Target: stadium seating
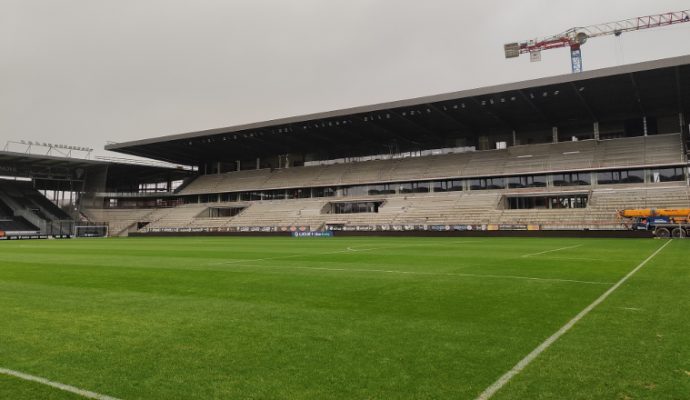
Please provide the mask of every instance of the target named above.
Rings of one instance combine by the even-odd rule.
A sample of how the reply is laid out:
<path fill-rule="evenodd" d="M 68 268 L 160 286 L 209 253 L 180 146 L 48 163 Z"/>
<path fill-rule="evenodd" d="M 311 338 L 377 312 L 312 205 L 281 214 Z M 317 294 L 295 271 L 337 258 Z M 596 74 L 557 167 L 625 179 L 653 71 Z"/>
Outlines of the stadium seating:
<path fill-rule="evenodd" d="M 25 218 L 21 217 L 14 217 L 10 219 L 0 218 L 0 231 L 10 234 L 19 234 L 36 233 L 39 229 L 35 226 L 28 222 Z"/>
<path fill-rule="evenodd" d="M 0 180 L 0 216 L 5 217 L 3 220 L 7 226 L 22 232 L 35 232 L 55 234 L 70 234 L 72 230 L 72 218 L 65 212 L 33 188 L 30 182 L 7 180 Z M 0 229 L 8 232 L 9 229 Z"/>
<path fill-rule="evenodd" d="M 107 223 L 109 228 L 109 236 L 126 236 L 128 232 L 137 230 L 137 223 L 147 221 L 149 215 L 158 210 L 154 209 L 88 209 L 83 211 L 90 221 Z"/>
<path fill-rule="evenodd" d="M 624 208 L 659 207 L 690 207 L 690 196 L 685 182 L 667 182 L 647 185 L 634 183 L 596 186 L 558 186 L 446 192 L 385 194 L 359 197 L 353 196 L 276 200 L 233 202 L 232 206 L 243 210 L 233 217 L 209 217 L 208 208 L 228 206 L 223 202 L 189 204 L 172 208 L 121 210 L 91 210 L 91 218 L 110 222 L 112 235 L 125 235 L 145 222 L 144 230 L 269 227 L 282 229 L 300 227 L 316 230 L 331 225 L 350 227 L 410 225 L 418 226 L 459 225 L 540 225 L 542 229 L 621 229 L 622 225 L 616 216 L 616 210 Z M 552 171 L 589 170 L 599 168 L 620 168 L 654 166 L 685 162 L 678 134 L 595 141 L 591 140 L 518 146 L 505 149 L 428 156 L 289 168 L 274 170 L 252 170 L 200 176 L 184 187 L 179 194 L 186 195 L 327 186 L 331 187 L 364 184 L 525 173 L 546 174 Z M 505 209 L 505 197 L 511 195 L 556 195 L 560 193 L 584 195 L 588 198 L 587 208 L 563 209 Z M 329 202 L 380 201 L 377 213 L 331 214 Z"/>
<path fill-rule="evenodd" d="M 8 233 L 36 233 L 39 229 L 28 221 L 23 217 L 14 215 L 14 212 L 10 206 L 0 199 L 0 231 Z"/>
<path fill-rule="evenodd" d="M 134 210 L 90 210 L 91 215 L 110 222 L 112 234 L 125 234 L 140 221 L 149 223 L 144 229 L 275 227 L 306 227 L 312 230 L 322 229 L 327 225 L 362 226 L 419 225 L 477 225 L 498 224 L 541 225 L 542 229 L 622 229 L 621 221 L 616 218 L 616 211 L 625 208 L 664 207 L 674 208 L 690 206 L 690 193 L 686 185 L 649 187 L 630 187 L 619 189 L 595 189 L 590 191 L 588 207 L 579 209 L 537 209 L 509 210 L 502 207 L 502 198 L 508 194 L 502 190 L 471 192 L 424 193 L 400 195 L 371 196 L 365 200 L 378 199 L 383 202 L 376 213 L 342 214 L 325 213 L 328 203 L 334 201 L 358 201 L 352 198 L 299 199 L 248 202 L 232 205 L 247 207 L 235 217 L 209 218 L 204 211 L 210 207 L 218 207 L 218 203 L 189 204 L 173 208 Z M 527 189 L 522 189 L 514 193 L 525 194 Z M 540 188 L 535 194 L 544 193 Z"/>
<path fill-rule="evenodd" d="M 266 169 L 205 175 L 199 177 L 181 190 L 180 194 L 198 194 L 307 187 L 350 185 L 459 177 L 485 176 L 524 173 L 536 173 L 610 167 L 623 167 L 679 163 L 684 159 L 678 134 L 649 136 L 597 141 L 593 140 L 519 146 L 506 149 L 387 160 L 382 160 L 270 170 Z"/>

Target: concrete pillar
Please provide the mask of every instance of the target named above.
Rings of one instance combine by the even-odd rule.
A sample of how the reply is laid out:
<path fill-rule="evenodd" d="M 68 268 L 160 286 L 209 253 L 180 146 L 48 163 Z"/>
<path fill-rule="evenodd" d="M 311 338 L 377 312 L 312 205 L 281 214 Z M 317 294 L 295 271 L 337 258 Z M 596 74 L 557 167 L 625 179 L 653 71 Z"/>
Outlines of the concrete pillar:
<path fill-rule="evenodd" d="M 256 168 L 257 170 L 260 169 L 260 159 L 258 156 L 256 159 Z"/>
<path fill-rule="evenodd" d="M 558 129 L 555 125 L 553 128 L 552 126 L 552 142 L 554 143 L 558 143 Z"/>
<path fill-rule="evenodd" d="M 221 162 L 217 162 L 217 174 L 220 174 L 221 172 Z"/>
<path fill-rule="evenodd" d="M 512 146 L 516 146 L 517 145 L 517 141 L 516 132 L 514 129 L 512 132 Z"/>
<path fill-rule="evenodd" d="M 684 113 L 683 112 L 679 112 L 679 117 L 680 133 L 687 133 L 686 128 Z"/>
<path fill-rule="evenodd" d="M 241 162 L 240 160 L 236 160 L 236 171 L 240 171 L 241 169 Z"/>
<path fill-rule="evenodd" d="M 595 141 L 600 139 L 599 122 L 597 121 L 593 123 L 593 131 Z"/>

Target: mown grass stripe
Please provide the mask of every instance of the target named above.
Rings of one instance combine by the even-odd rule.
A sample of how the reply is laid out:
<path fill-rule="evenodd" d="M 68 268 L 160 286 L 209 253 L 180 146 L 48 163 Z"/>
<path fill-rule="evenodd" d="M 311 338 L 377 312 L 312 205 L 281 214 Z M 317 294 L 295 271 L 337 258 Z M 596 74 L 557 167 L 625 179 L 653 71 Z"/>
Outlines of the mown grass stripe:
<path fill-rule="evenodd" d="M 632 276 L 672 242 L 669 240 L 627 274 L 598 298 L 579 313 L 558 330 L 558 331 L 548 338 L 521 360 L 517 364 L 481 393 L 475 400 L 488 400 L 511 380 L 514 376 L 518 374 L 543 352 L 547 349 L 593 309 L 605 300 L 612 293 L 616 290 Z"/>

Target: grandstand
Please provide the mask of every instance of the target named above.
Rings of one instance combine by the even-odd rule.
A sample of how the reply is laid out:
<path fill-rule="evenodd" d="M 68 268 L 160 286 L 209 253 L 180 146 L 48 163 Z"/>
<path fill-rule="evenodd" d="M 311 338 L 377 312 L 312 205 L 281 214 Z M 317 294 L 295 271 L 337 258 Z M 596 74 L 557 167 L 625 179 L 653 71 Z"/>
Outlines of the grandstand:
<path fill-rule="evenodd" d="M 690 102 L 690 56 L 655 61 L 376 105 L 244 125 L 108 145 L 107 150 L 188 166 L 176 169 L 105 161 L 68 159 L 7 152 L 0 153 L 0 166 L 6 175 L 26 181 L 0 181 L 0 231 L 21 233 L 68 234 L 79 224 L 108 225 L 110 235 L 204 232 L 227 233 L 239 232 L 340 231 L 593 230 L 625 230 L 615 211 L 625 207 L 688 207 L 688 109 Z"/>
<path fill-rule="evenodd" d="M 198 172 L 176 190 L 165 193 L 102 194 L 87 214 L 116 226 L 112 234 L 175 232 L 266 232 L 304 230 L 374 231 L 539 229 L 544 230 L 615 230 L 624 228 L 615 216 L 616 209 L 627 207 L 686 207 L 690 204 L 688 186 L 688 105 L 690 101 L 690 57 L 686 56 L 600 70 L 311 115 L 109 145 L 108 150 L 196 167 Z"/>
<path fill-rule="evenodd" d="M 153 185 L 168 191 L 175 179 L 180 181 L 189 176 L 189 171 L 151 165 L 53 156 L 28 152 L 0 151 L 0 222 L 0 239 L 70 237 L 75 234 L 75 227 L 94 225 L 106 227 L 111 222 L 114 234 L 121 234 L 128 226 L 119 226 L 117 218 L 100 218 L 99 207 L 95 207 L 106 187 L 114 192 L 128 192 L 144 190 Z M 139 219 L 144 214 L 127 211 L 128 218 Z"/>

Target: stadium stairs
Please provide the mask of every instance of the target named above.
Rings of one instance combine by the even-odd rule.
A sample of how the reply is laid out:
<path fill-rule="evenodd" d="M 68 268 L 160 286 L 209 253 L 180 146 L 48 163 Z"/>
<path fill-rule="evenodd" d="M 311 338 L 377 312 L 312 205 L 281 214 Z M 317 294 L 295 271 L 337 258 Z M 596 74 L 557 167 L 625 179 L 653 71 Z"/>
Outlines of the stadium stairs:
<path fill-rule="evenodd" d="M 65 212 L 32 187 L 30 183 L 17 181 L 0 180 L 0 202 L 2 202 L 2 213 L 6 214 L 7 221 L 17 222 L 10 227 L 25 229 L 20 233 L 63 234 L 72 234 L 72 218 Z M 3 229 L 6 233 L 11 231 L 7 229 Z"/>
<path fill-rule="evenodd" d="M 244 210 L 234 217 L 208 218 L 208 207 L 222 207 L 221 203 L 188 204 L 172 208 L 131 210 L 89 210 L 93 217 L 110 223 L 112 235 L 123 236 L 134 231 L 141 223 L 146 224 L 142 231 L 150 229 L 240 228 L 253 227 L 305 227 L 311 230 L 319 230 L 328 225 L 358 226 L 423 225 L 475 225 L 496 224 L 539 225 L 546 230 L 596 230 L 623 229 L 621 222 L 616 217 L 616 210 L 626 208 L 663 207 L 674 208 L 690 206 L 690 192 L 686 186 L 668 186 L 612 188 L 599 188 L 590 191 L 587 208 L 571 209 L 528 209 L 512 210 L 503 208 L 505 191 L 430 193 L 406 195 L 372 196 L 360 199 L 370 201 L 374 200 L 383 202 L 376 213 L 340 214 L 325 213 L 330 202 L 359 200 L 351 198 L 331 198 L 259 201 L 242 203 Z M 550 190 L 548 194 L 558 194 Z"/>

